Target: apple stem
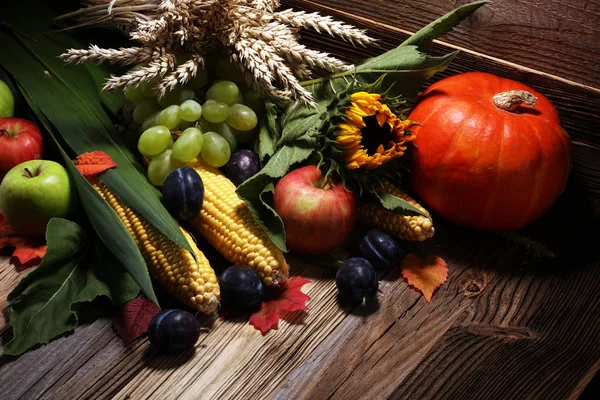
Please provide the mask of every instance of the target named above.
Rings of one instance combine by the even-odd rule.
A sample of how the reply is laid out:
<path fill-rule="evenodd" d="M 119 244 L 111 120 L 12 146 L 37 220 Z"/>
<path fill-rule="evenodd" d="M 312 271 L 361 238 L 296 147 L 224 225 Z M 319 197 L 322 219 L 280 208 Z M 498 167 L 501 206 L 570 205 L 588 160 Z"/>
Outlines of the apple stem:
<path fill-rule="evenodd" d="M 25 173 L 24 175 L 29 178 L 33 178 L 34 177 L 32 173 L 28 168 L 24 168 Z"/>
<path fill-rule="evenodd" d="M 8 136 L 9 137 L 11 137 L 10 133 L 8 132 L 9 131 L 3 128 L 0 128 L 0 134 L 4 134 Z"/>
<path fill-rule="evenodd" d="M 326 177 L 321 177 L 313 186 L 320 188 L 324 190 L 328 190 L 332 189 L 333 186 L 330 180 Z"/>

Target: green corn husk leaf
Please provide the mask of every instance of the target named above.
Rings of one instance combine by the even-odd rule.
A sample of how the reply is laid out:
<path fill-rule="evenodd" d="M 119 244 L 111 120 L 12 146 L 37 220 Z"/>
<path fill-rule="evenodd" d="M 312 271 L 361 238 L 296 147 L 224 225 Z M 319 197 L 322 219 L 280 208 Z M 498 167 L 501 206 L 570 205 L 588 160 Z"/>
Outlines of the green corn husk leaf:
<path fill-rule="evenodd" d="M 424 83 L 432 77 L 435 73 L 444 71 L 458 53 L 457 51 L 440 57 L 431 56 L 425 53 L 432 41 L 450 30 L 488 1 L 478 1 L 461 6 L 426 26 L 408 39 L 398 47 L 376 57 L 370 58 L 359 64 L 352 70 L 301 83 L 305 88 L 310 91 L 319 99 L 332 97 L 335 93 L 344 89 L 353 80 L 363 83 L 371 83 L 375 81 L 383 74 L 388 74 L 387 83 L 395 82 L 391 91 L 391 95 L 400 95 L 406 98 L 415 98 Z"/>
<path fill-rule="evenodd" d="M 36 1 L 36 8 L 29 4 L 26 11 L 22 6 L 14 6 L 16 10 L 0 15 L 2 19 L 9 18 L 17 24 L 12 34 L 0 31 L 0 63 L 14 78 L 32 100 L 36 108 L 43 113 L 61 136 L 67 146 L 77 155 L 90 151 L 105 151 L 119 166 L 104 173 L 101 180 L 123 201 L 142 218 L 146 220 L 171 241 L 194 254 L 181 232 L 177 223 L 161 203 L 158 191 L 145 178 L 143 168 L 136 160 L 116 131 L 103 106 L 96 82 L 101 70 L 92 68 L 95 76 L 90 76 L 89 69 L 82 66 L 65 65 L 56 57 L 70 47 L 82 47 L 65 33 L 44 34 L 46 27 L 36 21 L 51 21 L 53 16 L 42 2 Z M 117 105 L 116 97 L 102 97 L 107 108 L 112 109 Z M 19 30 L 20 25 L 28 28 Z"/>
<path fill-rule="evenodd" d="M 122 91 L 104 91 L 103 88 L 107 78 L 107 74 L 104 68 L 96 64 L 86 63 L 84 65 L 93 79 L 96 87 L 96 90 L 100 97 L 101 101 L 104 106 L 113 116 L 118 117 L 121 109 L 125 103 L 125 99 Z"/>
<path fill-rule="evenodd" d="M 120 305 L 138 295 L 139 288 L 130 276 L 118 267 L 118 263 L 101 243 L 92 240 L 78 224 L 64 219 L 56 218 L 49 222 L 46 233 L 48 246 L 47 251 L 40 265 L 25 276 L 8 296 L 8 304 L 13 335 L 12 339 L 3 346 L 3 353 L 10 355 L 19 355 L 35 345 L 47 343 L 57 336 L 74 329 L 82 312 L 82 305 L 93 300 L 99 296 L 106 296 L 116 305 Z"/>
<path fill-rule="evenodd" d="M 388 193 L 379 192 L 375 192 L 374 196 L 379 203 L 386 209 L 392 212 L 402 215 L 420 215 L 426 217 L 430 217 L 422 211 L 405 200 Z"/>
<path fill-rule="evenodd" d="M 100 239 L 135 281 L 145 296 L 157 304 L 159 304 L 154 292 L 147 265 L 138 247 L 119 217 L 109 204 L 105 201 L 79 172 L 60 144 L 56 133 L 51 123 L 39 110 L 35 109 L 35 104 L 29 103 L 44 126 L 57 147 L 63 158 L 64 163 L 78 189 L 78 195 L 94 229 Z M 25 99 L 32 101 L 26 94 Z"/>

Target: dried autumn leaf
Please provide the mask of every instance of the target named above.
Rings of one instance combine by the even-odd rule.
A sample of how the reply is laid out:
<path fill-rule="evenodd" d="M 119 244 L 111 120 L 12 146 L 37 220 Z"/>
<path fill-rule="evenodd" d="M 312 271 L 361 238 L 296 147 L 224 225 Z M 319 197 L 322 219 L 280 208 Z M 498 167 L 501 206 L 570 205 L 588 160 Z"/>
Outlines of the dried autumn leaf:
<path fill-rule="evenodd" d="M 261 308 L 251 316 L 249 321 L 255 328 L 260 330 L 263 335 L 271 329 L 277 327 L 281 312 L 286 311 L 309 310 L 305 303 L 311 298 L 300 289 L 310 281 L 300 277 L 294 277 L 287 280 L 277 296 L 261 303 Z"/>
<path fill-rule="evenodd" d="M 113 167 L 117 167 L 117 163 L 115 163 L 109 155 L 101 151 L 95 151 L 93 152 L 87 152 L 80 155 L 74 160 L 74 163 L 81 174 L 87 177 L 93 176 L 101 173 Z"/>
<path fill-rule="evenodd" d="M 19 235 L 10 227 L 4 218 L 0 210 L 0 249 L 11 247 L 15 248 L 12 256 L 17 258 L 22 265 L 28 264 L 27 266 L 38 264 L 46 253 L 47 246 L 45 240 L 40 238 L 35 238 Z"/>
<path fill-rule="evenodd" d="M 430 302 L 435 289 L 442 285 L 447 279 L 448 275 L 448 268 L 446 262 L 441 258 L 432 254 L 427 254 L 423 257 L 414 253 L 409 253 L 404 259 L 401 264 L 401 272 L 403 276 L 409 284 L 422 293 L 426 301 Z"/>
<path fill-rule="evenodd" d="M 151 319 L 161 310 L 156 304 L 144 297 L 136 297 L 121 306 L 113 318 L 113 326 L 127 347 L 130 343 L 134 340 L 145 334 Z"/>

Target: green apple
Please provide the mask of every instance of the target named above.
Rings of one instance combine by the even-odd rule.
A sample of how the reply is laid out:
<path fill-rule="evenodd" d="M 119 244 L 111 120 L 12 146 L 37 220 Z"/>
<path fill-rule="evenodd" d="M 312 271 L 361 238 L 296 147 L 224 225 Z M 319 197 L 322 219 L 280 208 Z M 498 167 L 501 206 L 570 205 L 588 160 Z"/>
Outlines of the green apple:
<path fill-rule="evenodd" d="M 76 192 L 68 173 L 62 165 L 53 161 L 45 160 L 30 160 L 13 167 L 5 176 L 0 185 L 0 208 L 7 222 L 17 233 L 29 236 L 44 236 L 48 221 L 54 217 L 67 217 L 74 209 L 76 205 Z"/>
<path fill-rule="evenodd" d="M 14 113 L 15 101 L 14 97 L 9 87 L 4 81 L 0 80 L 0 118 L 7 117 L 12 117 Z"/>

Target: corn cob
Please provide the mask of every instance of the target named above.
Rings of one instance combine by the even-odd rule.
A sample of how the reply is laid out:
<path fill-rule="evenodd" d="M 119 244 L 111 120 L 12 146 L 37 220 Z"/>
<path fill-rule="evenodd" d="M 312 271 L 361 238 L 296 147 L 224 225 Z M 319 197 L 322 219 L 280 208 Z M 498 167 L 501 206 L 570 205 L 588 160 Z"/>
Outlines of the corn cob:
<path fill-rule="evenodd" d="M 205 191 L 204 201 L 202 209 L 198 215 L 189 221 L 191 225 L 209 241 L 228 261 L 238 265 L 246 265 L 256 270 L 262 281 L 267 285 L 278 286 L 288 278 L 288 266 L 282 252 L 272 241 L 265 230 L 256 220 L 244 201 L 239 198 L 235 191 L 235 185 L 216 168 L 210 167 L 202 159 L 196 159 L 186 165 L 195 169 L 203 180 Z"/>
<path fill-rule="evenodd" d="M 363 205 L 359 207 L 359 221 L 367 225 L 381 229 L 402 240 L 415 241 L 424 241 L 434 235 L 434 227 L 429 212 L 410 196 L 403 192 L 389 181 L 384 181 L 382 191 L 402 199 L 408 202 L 428 216 L 410 216 L 398 214 L 388 210 L 378 204 L 371 203 Z"/>
<path fill-rule="evenodd" d="M 216 310 L 220 294 L 216 276 L 208 261 L 204 255 L 197 247 L 189 233 L 182 229 L 183 234 L 196 256 L 197 262 L 188 251 L 172 243 L 146 222 L 141 219 L 102 183 L 92 183 L 96 191 L 102 196 L 118 215 L 126 227 L 145 258 L 149 268 L 150 275 L 166 288 L 172 295 L 190 307 L 207 314 Z"/>

